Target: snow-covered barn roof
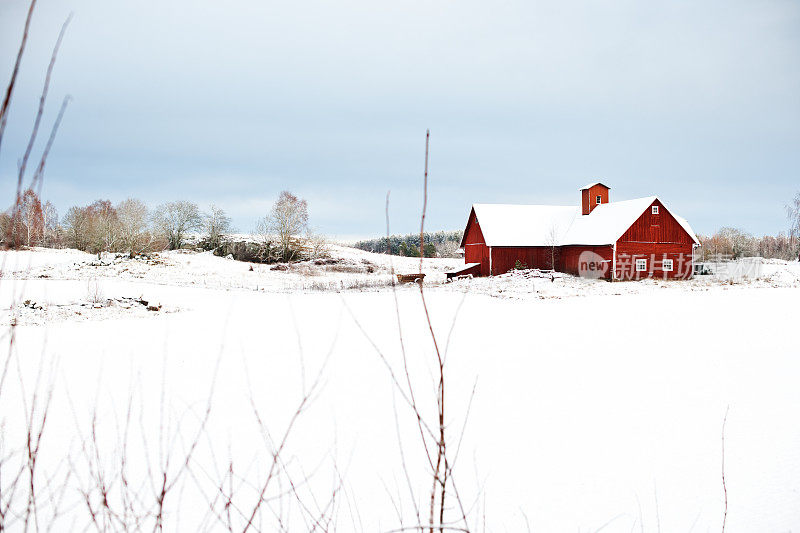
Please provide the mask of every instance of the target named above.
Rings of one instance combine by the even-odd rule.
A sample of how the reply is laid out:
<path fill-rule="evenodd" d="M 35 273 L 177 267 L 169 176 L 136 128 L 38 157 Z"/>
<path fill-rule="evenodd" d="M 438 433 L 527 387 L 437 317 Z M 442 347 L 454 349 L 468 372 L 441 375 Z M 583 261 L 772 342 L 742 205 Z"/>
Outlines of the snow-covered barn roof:
<path fill-rule="evenodd" d="M 593 245 L 612 244 L 617 241 L 657 198 L 652 196 L 632 200 L 613 202 L 602 204 L 595 207 L 590 214 L 577 217 L 565 236 L 563 245 Z"/>
<path fill-rule="evenodd" d="M 700 244 L 700 242 L 690 225 L 688 221 L 684 218 L 680 216 L 670 212 L 672 215 L 690 236 L 695 244 Z"/>
<path fill-rule="evenodd" d="M 524 205 L 502 204 L 474 204 L 473 207 L 487 246 L 528 246 L 603 245 L 615 243 L 645 211 L 657 199 L 656 195 L 632 200 L 614 202 L 598 205 L 587 215 L 581 215 L 579 207 L 571 206 Z M 696 243 L 699 242 L 686 220 L 670 212 Z"/>
<path fill-rule="evenodd" d="M 501 204 L 475 204 L 473 207 L 486 243 L 490 246 L 547 246 L 560 243 L 564 234 L 568 230 L 576 216 L 580 216 L 578 207 L 569 206 L 525 205 Z"/>

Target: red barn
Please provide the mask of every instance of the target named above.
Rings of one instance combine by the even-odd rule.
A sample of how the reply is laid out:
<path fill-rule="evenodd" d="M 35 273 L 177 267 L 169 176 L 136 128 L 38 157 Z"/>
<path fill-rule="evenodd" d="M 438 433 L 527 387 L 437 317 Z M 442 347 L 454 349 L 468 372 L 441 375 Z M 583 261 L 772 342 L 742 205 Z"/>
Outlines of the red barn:
<path fill-rule="evenodd" d="M 653 277 L 683 279 L 691 277 L 693 270 L 693 248 L 700 244 L 687 221 L 671 211 L 655 196 L 616 202 L 609 202 L 609 187 L 601 183 L 592 183 L 581 189 L 581 206 L 508 205 L 504 204 L 476 204 L 472 207 L 461 244 L 465 254 L 466 267 L 461 271 L 483 276 L 501 274 L 515 268 L 549 269 L 581 276 L 619 280 Z"/>

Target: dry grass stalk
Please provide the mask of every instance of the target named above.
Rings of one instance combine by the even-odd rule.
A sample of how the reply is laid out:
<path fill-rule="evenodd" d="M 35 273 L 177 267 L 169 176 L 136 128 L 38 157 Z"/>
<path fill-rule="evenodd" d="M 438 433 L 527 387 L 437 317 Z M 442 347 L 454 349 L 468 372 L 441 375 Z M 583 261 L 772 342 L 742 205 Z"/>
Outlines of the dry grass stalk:
<path fill-rule="evenodd" d="M 728 405 L 723 419 L 721 443 L 722 450 L 721 451 L 722 462 L 721 467 L 721 475 L 724 498 L 724 510 L 722 526 L 722 533 L 725 531 L 728 508 L 728 498 L 725 473 L 725 427 L 729 409 Z"/>

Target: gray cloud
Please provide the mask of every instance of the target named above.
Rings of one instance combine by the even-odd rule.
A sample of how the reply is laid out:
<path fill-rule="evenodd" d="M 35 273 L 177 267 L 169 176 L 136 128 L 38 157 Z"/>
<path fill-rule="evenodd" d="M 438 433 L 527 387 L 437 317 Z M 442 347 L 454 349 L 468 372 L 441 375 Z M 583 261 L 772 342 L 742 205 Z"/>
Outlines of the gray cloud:
<path fill-rule="evenodd" d="M 49 119 L 61 94 L 74 95 L 47 173 L 46 191 L 62 209 L 103 196 L 117 200 L 133 195 L 154 203 L 178 197 L 222 204 L 245 231 L 282 188 L 308 196 L 314 225 L 328 233 L 373 234 L 382 232 L 385 190 L 392 189 L 394 227 L 399 231 L 414 231 L 419 210 L 424 130 L 432 128 L 430 227 L 461 227 L 470 203 L 480 201 L 576 203 L 578 186 L 597 176 L 611 182 L 616 199 L 657 193 L 703 232 L 734 223 L 755 232 L 773 232 L 784 228 L 782 205 L 800 186 L 800 98 L 800 9 L 795 3 L 778 1 L 640 2 L 336 2 L 210 1 L 136 2 L 79 1 L 40 5 L 0 163 L 3 191 L 8 198 L 18 154 L 28 132 L 49 51 L 60 23 L 70 9 L 76 12 L 56 70 Z M 24 15 L 24 3 L 16 0 L 0 6 L 0 49 L 14 50 Z M 0 56 L 0 72 L 10 72 L 12 53 Z"/>

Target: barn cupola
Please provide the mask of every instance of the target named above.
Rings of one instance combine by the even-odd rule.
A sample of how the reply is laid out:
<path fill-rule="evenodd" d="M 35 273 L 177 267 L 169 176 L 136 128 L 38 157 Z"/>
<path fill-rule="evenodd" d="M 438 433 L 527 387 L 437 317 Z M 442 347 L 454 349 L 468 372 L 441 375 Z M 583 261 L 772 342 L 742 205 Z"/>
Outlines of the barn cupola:
<path fill-rule="evenodd" d="M 609 192 L 610 188 L 602 183 L 596 182 L 587 185 L 581 189 L 582 209 L 582 215 L 587 215 L 591 213 L 593 209 L 599 205 L 609 203 Z"/>

